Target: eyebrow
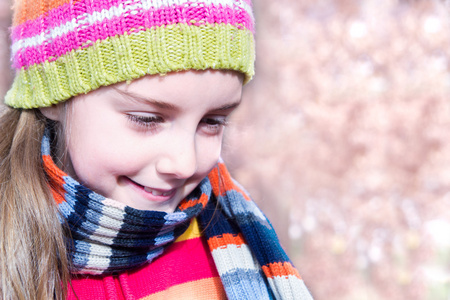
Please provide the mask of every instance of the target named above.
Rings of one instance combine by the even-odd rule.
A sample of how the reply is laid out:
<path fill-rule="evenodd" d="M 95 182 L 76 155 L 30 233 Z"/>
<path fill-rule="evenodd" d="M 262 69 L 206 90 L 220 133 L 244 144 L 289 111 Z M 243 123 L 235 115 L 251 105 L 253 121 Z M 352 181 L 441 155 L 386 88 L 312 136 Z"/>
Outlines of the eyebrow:
<path fill-rule="evenodd" d="M 241 101 L 240 98 L 238 101 L 228 104 L 226 104 L 220 107 L 214 109 L 211 111 L 224 111 L 233 109 L 240 105 Z"/>
<path fill-rule="evenodd" d="M 158 108 L 165 110 L 170 110 L 178 112 L 181 111 L 179 107 L 173 104 L 147 97 L 143 97 L 139 95 L 132 92 L 126 91 L 116 88 L 114 89 L 123 96 L 133 101 L 141 103 L 148 105 L 148 104 L 153 105 Z M 210 111 L 216 112 L 214 111 L 225 111 L 233 109 L 240 105 L 241 99 L 237 101 L 215 108 Z"/>
<path fill-rule="evenodd" d="M 114 89 L 123 96 L 133 101 L 141 103 L 148 105 L 149 104 L 153 105 L 161 109 L 167 110 L 180 111 L 179 107 L 176 106 L 170 103 L 165 102 L 154 99 L 153 98 L 143 97 L 132 92 L 126 91 L 116 88 Z"/>

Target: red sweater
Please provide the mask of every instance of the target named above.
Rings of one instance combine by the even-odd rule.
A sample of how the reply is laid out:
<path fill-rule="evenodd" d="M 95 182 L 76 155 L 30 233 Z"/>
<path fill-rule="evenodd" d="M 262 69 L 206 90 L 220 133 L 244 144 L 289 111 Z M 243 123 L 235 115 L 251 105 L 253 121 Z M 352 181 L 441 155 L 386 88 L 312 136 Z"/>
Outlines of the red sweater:
<path fill-rule="evenodd" d="M 147 300 L 160 299 L 168 300 L 193 299 L 199 300 L 226 299 L 226 295 L 206 241 L 201 235 L 196 219 L 194 219 L 187 231 L 181 236 L 166 250 L 164 254 L 156 259 L 151 263 L 140 268 L 113 275 L 103 276 L 91 276 L 77 275 L 72 278 L 68 299 L 112 299 L 116 300 L 127 299 L 143 299 Z"/>

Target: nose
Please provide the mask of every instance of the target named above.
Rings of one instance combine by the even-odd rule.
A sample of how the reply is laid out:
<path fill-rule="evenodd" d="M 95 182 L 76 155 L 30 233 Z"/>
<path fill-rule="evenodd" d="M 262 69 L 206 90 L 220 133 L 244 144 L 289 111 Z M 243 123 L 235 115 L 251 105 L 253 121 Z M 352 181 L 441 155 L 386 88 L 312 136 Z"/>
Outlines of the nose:
<path fill-rule="evenodd" d="M 175 177 L 179 179 L 185 179 L 194 175 L 197 170 L 197 152 L 195 140 L 195 137 L 182 138 L 180 137 L 173 137 L 170 142 L 166 144 L 159 159 L 156 164 L 156 168 L 157 172 Z"/>

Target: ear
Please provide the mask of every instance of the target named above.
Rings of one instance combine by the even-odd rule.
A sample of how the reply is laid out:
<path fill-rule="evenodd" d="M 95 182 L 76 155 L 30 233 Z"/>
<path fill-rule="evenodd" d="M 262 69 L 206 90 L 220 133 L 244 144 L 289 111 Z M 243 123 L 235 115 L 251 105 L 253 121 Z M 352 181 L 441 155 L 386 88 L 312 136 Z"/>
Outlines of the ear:
<path fill-rule="evenodd" d="M 47 107 L 43 107 L 39 108 L 40 111 L 45 117 L 54 121 L 61 121 L 61 116 L 62 106 L 60 103 L 58 104 Z"/>

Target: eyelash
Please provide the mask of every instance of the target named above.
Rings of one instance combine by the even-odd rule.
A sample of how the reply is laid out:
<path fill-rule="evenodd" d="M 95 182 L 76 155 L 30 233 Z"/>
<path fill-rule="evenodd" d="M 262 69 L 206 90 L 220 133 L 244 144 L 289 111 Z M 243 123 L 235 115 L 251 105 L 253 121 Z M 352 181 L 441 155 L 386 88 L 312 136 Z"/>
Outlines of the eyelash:
<path fill-rule="evenodd" d="M 127 115 L 129 121 L 142 127 L 146 130 L 153 130 L 157 128 L 158 124 L 163 123 L 164 119 L 158 116 L 145 116 L 130 114 Z M 219 133 L 221 128 L 227 126 L 228 122 L 226 118 L 204 118 L 200 121 L 202 122 L 206 128 L 208 134 L 214 135 Z"/>
<path fill-rule="evenodd" d="M 218 119 L 212 118 L 206 118 L 202 119 L 202 122 L 208 125 L 215 126 L 219 125 L 220 126 L 224 126 L 228 125 L 228 121 L 224 118 L 225 119 L 221 119 L 217 118 Z"/>
<path fill-rule="evenodd" d="M 204 123 L 207 128 L 210 132 L 208 133 L 217 134 L 220 132 L 220 129 L 228 125 L 228 122 L 226 118 L 205 118 L 200 122 Z"/>
<path fill-rule="evenodd" d="M 142 116 L 138 115 L 128 114 L 127 116 L 129 120 L 131 122 L 150 130 L 155 129 L 158 125 L 158 123 L 163 123 L 164 120 L 160 117 L 156 116 Z"/>

